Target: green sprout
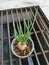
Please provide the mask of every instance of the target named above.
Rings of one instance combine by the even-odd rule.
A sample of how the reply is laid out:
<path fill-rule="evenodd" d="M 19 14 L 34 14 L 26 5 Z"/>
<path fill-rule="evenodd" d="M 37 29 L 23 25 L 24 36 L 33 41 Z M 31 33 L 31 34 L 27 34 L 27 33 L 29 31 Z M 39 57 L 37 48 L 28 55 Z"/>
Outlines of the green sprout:
<path fill-rule="evenodd" d="M 37 8 L 35 14 L 33 21 L 31 21 L 27 20 L 27 24 L 28 30 L 26 32 L 26 27 L 23 21 L 24 29 L 24 33 L 22 35 L 20 27 L 17 21 L 16 22 L 16 23 L 17 28 L 18 29 L 16 30 L 15 24 L 13 25 L 14 31 L 14 37 L 15 37 L 17 41 L 22 42 L 22 44 L 25 44 L 30 36 L 30 33 L 33 27 L 36 20 L 38 10 L 37 12 Z M 17 32 L 17 30 L 19 31 Z M 27 19 L 27 16 L 26 17 Z M 31 22 L 32 22 L 32 23 L 31 24 Z"/>

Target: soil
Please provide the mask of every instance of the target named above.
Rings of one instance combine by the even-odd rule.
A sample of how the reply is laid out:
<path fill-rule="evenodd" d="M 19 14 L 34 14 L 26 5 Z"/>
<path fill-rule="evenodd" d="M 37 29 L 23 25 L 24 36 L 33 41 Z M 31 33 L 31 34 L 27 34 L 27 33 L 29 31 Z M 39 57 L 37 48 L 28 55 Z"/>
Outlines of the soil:
<path fill-rule="evenodd" d="M 25 50 L 19 50 L 17 46 L 17 43 L 19 42 L 15 42 L 13 47 L 16 54 L 20 56 L 30 55 L 29 54 L 32 48 L 32 45 L 30 41 L 29 41 L 25 44 L 27 44 L 27 48 L 26 46 Z"/>

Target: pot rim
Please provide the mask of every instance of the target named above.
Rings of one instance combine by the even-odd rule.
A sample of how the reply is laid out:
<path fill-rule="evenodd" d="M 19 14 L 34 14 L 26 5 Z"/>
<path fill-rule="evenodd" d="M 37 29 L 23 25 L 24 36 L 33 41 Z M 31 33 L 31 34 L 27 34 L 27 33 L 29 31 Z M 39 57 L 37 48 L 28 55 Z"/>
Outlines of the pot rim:
<path fill-rule="evenodd" d="M 15 56 L 21 58 L 25 58 L 31 55 L 34 49 L 34 43 L 32 41 L 32 49 L 29 54 L 24 56 L 20 56 L 15 53 L 13 49 L 13 43 L 15 42 L 16 38 L 14 38 L 11 44 L 11 50 Z M 31 40 L 30 39 L 30 41 L 31 41 Z"/>

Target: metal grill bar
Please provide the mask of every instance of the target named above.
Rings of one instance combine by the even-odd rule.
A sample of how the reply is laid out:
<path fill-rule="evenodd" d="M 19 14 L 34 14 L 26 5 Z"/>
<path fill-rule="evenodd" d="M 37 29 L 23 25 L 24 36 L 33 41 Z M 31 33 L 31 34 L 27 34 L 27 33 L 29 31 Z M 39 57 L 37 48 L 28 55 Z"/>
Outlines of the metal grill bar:
<path fill-rule="evenodd" d="M 40 65 L 40 63 L 37 55 L 36 52 L 35 47 L 34 50 L 35 55 L 38 65 Z M 31 36 L 30 39 L 32 42 L 33 43 Z"/>
<path fill-rule="evenodd" d="M 46 29 L 47 31 L 46 30 L 45 33 L 49 39 L 49 30 L 45 22 L 44 21 L 44 20 L 41 16 L 39 12 L 38 13 L 39 18 L 38 19 L 41 23 L 41 25 L 45 31 Z M 39 19 L 40 17 L 40 21 Z"/>
<path fill-rule="evenodd" d="M 43 49 L 39 39 L 37 35 L 34 27 L 33 28 L 33 29 L 35 33 L 37 39 L 40 47 L 42 51 L 44 57 L 47 63 L 47 65 L 48 65 L 48 61 Z"/>
<path fill-rule="evenodd" d="M 43 32 L 42 32 L 40 27 L 37 21 L 36 21 L 39 28 L 47 44 L 47 45 L 49 49 L 49 45 L 47 40 Z"/>
<path fill-rule="evenodd" d="M 36 51 L 34 47 L 34 51 L 38 64 L 39 65 L 40 65 L 40 63 L 37 55 L 36 52 Z M 26 7 L 25 9 L 28 16 L 29 16 L 29 12 L 28 14 Z M 33 42 L 31 38 L 30 38 L 32 42 Z M 31 18 L 29 18 L 29 19 L 30 19 Z M 27 28 L 27 25 L 26 26 Z"/>
<path fill-rule="evenodd" d="M 20 21 L 18 11 L 17 10 L 17 15 L 20 23 Z M 23 35 L 22 27 L 21 26 L 21 22 L 20 25 L 19 23 L 20 27 L 20 28 Z M 28 59 L 27 57 L 28 61 L 29 65 L 30 65 L 29 57 Z M 21 60 L 20 63 L 22 65 Z M 25 18 L 24 21 L 25 23 Z"/>
<path fill-rule="evenodd" d="M 8 37 L 4 37 L 3 40 L 6 40 L 7 38 Z M 15 38 L 12 36 L 10 36 L 10 39 Z M 47 31 L 46 30 L 42 30 L 43 33 Z M 36 31 L 37 34 L 41 32 L 40 31 Z M 36 33 L 33 32 L 30 33 L 31 35 Z M 0 39 L 1 41 L 1 37 Z"/>
<path fill-rule="evenodd" d="M 19 22 L 20 28 L 22 33 L 23 35 L 23 33 L 20 21 L 18 11 L 16 10 Z M 27 57 L 28 61 L 28 64 L 30 65 L 29 57 L 28 59 Z M 24 21 L 22 22 L 25 22 L 25 19 L 23 19 Z M 22 65 L 21 60 L 20 63 Z M 22 12 L 22 11 L 21 10 L 21 12 Z M 20 59 L 19 58 L 19 60 L 20 60 Z"/>
<path fill-rule="evenodd" d="M 29 56 L 28 59 L 28 64 L 31 65 L 30 63 Z"/>
<path fill-rule="evenodd" d="M 33 26 L 33 29 L 34 31 L 39 44 L 42 51 L 47 64 L 48 65 L 49 64 L 46 56 L 42 47 L 38 37 L 34 28 Z M 39 64 L 38 63 L 38 65 L 39 65 Z"/>
<path fill-rule="evenodd" d="M 13 11 L 11 9 L 11 13 L 13 25 L 15 25 L 14 20 Z"/>
<path fill-rule="evenodd" d="M 48 25 L 49 25 L 49 21 L 45 15 L 44 14 L 44 13 L 40 7 L 39 10 L 40 14 L 43 14 L 40 16 L 44 18 L 41 19 L 45 20 Z"/>
<path fill-rule="evenodd" d="M 34 47 L 34 52 L 38 65 L 40 65 L 40 64 L 36 51 Z M 33 44 L 32 38 L 31 40 L 31 36 L 30 39 L 32 42 Z M 25 23 L 26 25 L 26 22 Z M 27 25 L 26 26 L 27 28 Z"/>
<path fill-rule="evenodd" d="M 10 62 L 10 65 L 13 65 L 14 62 L 16 62 L 16 58 L 13 58 L 13 55 L 11 54 L 11 50 L 10 50 L 10 43 L 11 43 L 11 41 L 14 38 L 11 32 L 12 31 L 10 27 L 10 26 L 12 22 L 12 25 L 14 25 L 16 21 L 19 23 L 20 26 L 20 29 L 22 34 L 23 33 L 23 28 L 22 27 L 21 21 L 23 21 L 27 29 L 28 29 L 27 24 L 26 22 L 28 22 L 30 20 L 31 21 L 31 17 L 33 16 L 34 17 L 33 9 L 35 11 L 36 10 L 36 7 L 33 8 L 32 7 L 29 7 L 30 8 L 14 9 L 14 10 L 10 10 L 10 11 L 7 10 L 6 11 L 2 11 L 0 13 L 2 13 L 0 14 L 0 18 L 1 20 L 0 20 L 1 22 L 0 23 L 1 24 L 1 32 L 0 33 L 1 37 L 0 37 L 1 45 L 2 46 L 1 49 L 2 51 L 1 51 L 1 57 L 0 58 L 1 58 L 1 60 L 0 63 L 1 65 L 8 64 Z M 46 65 L 49 65 L 49 61 L 48 60 L 47 54 L 49 54 L 49 40 L 48 39 L 49 39 L 48 35 L 49 36 L 49 29 L 44 18 L 43 17 L 42 14 L 39 14 L 42 13 L 38 10 L 38 16 L 36 20 L 36 24 L 38 27 L 39 30 L 36 31 L 36 27 L 33 27 L 33 31 L 30 33 L 31 35 L 30 39 L 33 44 L 34 43 L 33 40 L 36 41 L 34 40 L 34 35 L 35 35 L 35 38 L 37 39 L 38 44 L 40 48 L 40 51 L 36 50 L 36 45 L 34 49 L 34 53 L 32 53 L 32 55 L 30 57 L 27 58 L 28 65 L 33 65 L 33 63 L 31 64 L 31 62 L 30 62 L 30 57 L 32 58 L 33 57 L 33 60 L 34 60 L 34 57 L 33 56 L 35 56 L 38 65 L 41 65 L 40 62 L 41 59 L 39 59 L 39 56 L 43 55 L 43 59 L 44 59 L 44 61 L 46 61 Z M 3 49 L 4 46 L 2 45 L 5 44 L 3 43 L 4 40 L 8 40 L 8 43 L 9 43 L 9 58 L 7 59 L 6 60 L 4 59 L 4 53 L 3 54 L 4 50 Z M 4 34 L 3 33 L 5 32 L 3 31 L 5 29 L 3 27 L 4 24 L 6 26 L 7 25 L 8 36 L 7 37 L 3 37 Z M 48 48 L 45 48 L 44 46 L 42 46 L 42 43 L 40 37 L 38 36 L 38 34 L 41 34 L 43 39 L 44 39 L 45 44 L 48 44 L 46 45 Z M 18 63 L 19 65 L 23 65 L 23 62 L 24 60 L 22 61 L 20 58 L 17 59 L 19 60 L 19 63 Z M 24 15 L 26 13 L 28 17 L 28 21 L 26 21 L 26 19 Z M 12 20 L 9 20 L 10 17 L 9 16 L 10 15 Z M 32 40 L 31 36 L 32 37 L 32 35 L 33 35 L 33 40 Z M 18 15 L 21 14 L 21 16 Z M 22 16 L 22 19 L 21 19 L 21 16 Z M 4 20 L 6 18 L 6 20 Z M 11 37 L 10 35 L 12 35 Z M 5 12 L 7 12 L 5 13 Z M 30 16 L 31 15 L 31 17 Z M 4 17 L 5 16 L 5 18 Z M 15 16 L 17 16 L 15 17 Z M 38 18 L 38 17 L 40 17 Z M 39 22 L 39 21 L 41 21 Z M 35 34 L 33 35 L 33 34 Z M 10 40 L 10 39 L 12 39 Z M 44 49 L 46 49 L 44 50 Z M 16 18 L 17 17 L 17 18 Z M 37 51 L 38 51 L 38 52 Z"/>
<path fill-rule="evenodd" d="M 1 12 L 1 33 L 2 37 L 1 40 L 2 44 L 1 42 L 2 46 L 2 56 L 1 61 L 1 65 L 3 65 L 3 12 Z"/>
<path fill-rule="evenodd" d="M 47 63 L 47 65 L 48 65 L 48 61 L 43 49 L 40 42 L 35 30 L 34 26 L 33 29 L 34 31 L 39 44 L 42 51 L 45 59 Z M 28 11 L 27 13 L 29 14 Z M 26 8 L 26 10 L 27 10 L 27 9 Z"/>
<path fill-rule="evenodd" d="M 42 52 L 37 52 L 37 54 L 38 56 L 42 54 Z M 5 63 L 9 62 L 9 60 L 4 60 L 3 63 Z M 44 53 L 49 53 L 49 50 L 45 50 Z M 12 61 L 16 61 L 16 59 L 12 59 Z M 31 57 L 36 55 L 32 54 Z M 0 63 L 1 65 L 1 61 Z"/>
<path fill-rule="evenodd" d="M 10 35 L 9 24 L 8 13 L 8 11 L 6 11 L 7 18 L 7 22 L 8 34 L 8 38 L 9 44 L 9 48 L 10 60 L 10 65 L 13 65 L 12 62 L 11 52 L 10 47 Z"/>
<path fill-rule="evenodd" d="M 41 44 L 37 34 L 36 33 L 34 26 L 33 29 L 35 33 L 37 39 L 40 47 L 42 51 L 44 57 L 46 61 L 47 65 L 49 64 L 48 60 L 45 54 Z M 34 14 L 33 15 L 34 17 Z M 37 20 L 37 22 L 38 22 L 38 21 Z"/>
<path fill-rule="evenodd" d="M 8 37 L 4 37 L 3 40 L 6 40 L 7 38 Z M 15 38 L 12 36 L 10 36 L 10 39 Z M 36 31 L 37 34 L 41 32 L 40 31 Z M 30 33 L 31 35 L 36 33 L 33 32 Z M 46 30 L 42 30 L 42 32 L 46 32 Z M 1 41 L 1 37 L 0 39 Z"/>
<path fill-rule="evenodd" d="M 48 28 L 43 19 L 40 15 L 39 11 L 38 13 L 38 17 L 39 16 L 41 21 L 48 33 L 49 33 L 49 32 Z"/>
<path fill-rule="evenodd" d="M 20 65 L 22 65 L 21 59 L 19 57 L 19 61 Z"/>
<path fill-rule="evenodd" d="M 29 65 L 34 65 L 32 59 L 32 57 L 28 57 L 28 59 Z"/>
<path fill-rule="evenodd" d="M 30 65 L 30 61 L 29 61 L 29 58 L 27 58 L 28 59 L 28 64 Z M 22 33 L 23 34 L 22 27 L 20 29 L 21 29 Z M 19 15 L 17 11 L 17 15 Z M 25 19 L 23 19 L 25 23 Z M 22 65 L 20 60 L 20 64 Z M 18 19 L 19 19 L 19 16 L 18 16 Z M 20 24 L 22 24 L 20 23 Z M 21 11 L 22 12 L 22 11 Z M 21 25 L 20 25 L 21 26 Z"/>
<path fill-rule="evenodd" d="M 49 49 L 49 45 L 47 40 L 45 36 L 40 27 L 38 22 L 36 21 L 37 24 L 43 36 L 46 43 Z"/>
<path fill-rule="evenodd" d="M 38 64 L 39 65 L 40 65 L 40 64 L 36 51 L 34 47 L 35 58 L 36 57 Z"/>
<path fill-rule="evenodd" d="M 11 61 L 9 60 L 4 60 L 3 63 L 7 63 Z M 12 61 L 16 61 L 16 59 L 12 59 Z M 1 62 L 0 63 L 2 65 Z"/>
<path fill-rule="evenodd" d="M 21 26 L 19 15 L 17 9 L 16 12 L 18 17 L 18 21 L 20 26 L 21 32 L 23 34 Z"/>
<path fill-rule="evenodd" d="M 11 11 L 12 18 L 13 24 L 14 25 L 15 24 L 14 21 L 14 17 L 12 9 Z M 19 58 L 20 65 L 23 65 L 21 63 L 21 59 Z"/>
<path fill-rule="evenodd" d="M 34 50 L 35 56 L 37 60 L 38 65 L 40 65 L 38 57 L 37 56 L 35 48 Z M 21 12 L 24 19 L 25 21 L 25 17 L 24 17 L 22 9 L 21 8 Z M 26 21 L 25 24 L 26 25 Z M 26 27 L 27 27 L 28 26 L 26 26 Z M 32 43 L 33 43 L 33 42 L 32 41 Z"/>
<path fill-rule="evenodd" d="M 44 39 L 49 49 L 49 45 L 48 42 L 46 38 L 39 25 L 37 19 L 36 22 L 39 28 Z M 30 9 L 31 10 L 33 17 L 34 15 L 31 8 Z"/>

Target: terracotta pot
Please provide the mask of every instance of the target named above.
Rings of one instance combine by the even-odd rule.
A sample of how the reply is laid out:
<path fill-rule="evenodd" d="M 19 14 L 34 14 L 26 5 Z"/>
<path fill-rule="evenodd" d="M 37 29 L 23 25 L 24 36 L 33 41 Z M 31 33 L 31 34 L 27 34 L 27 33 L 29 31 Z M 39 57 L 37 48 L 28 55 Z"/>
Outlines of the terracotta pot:
<path fill-rule="evenodd" d="M 13 48 L 14 44 L 14 43 L 16 40 L 16 38 L 14 38 L 11 44 L 11 49 L 13 54 L 17 57 L 21 58 L 25 58 L 31 55 L 34 49 L 34 43 L 33 43 L 29 40 L 31 39 L 28 39 L 31 43 L 32 47 L 32 48 L 29 54 L 24 56 L 20 56 L 16 54 Z M 29 45 L 29 42 L 28 43 Z"/>

